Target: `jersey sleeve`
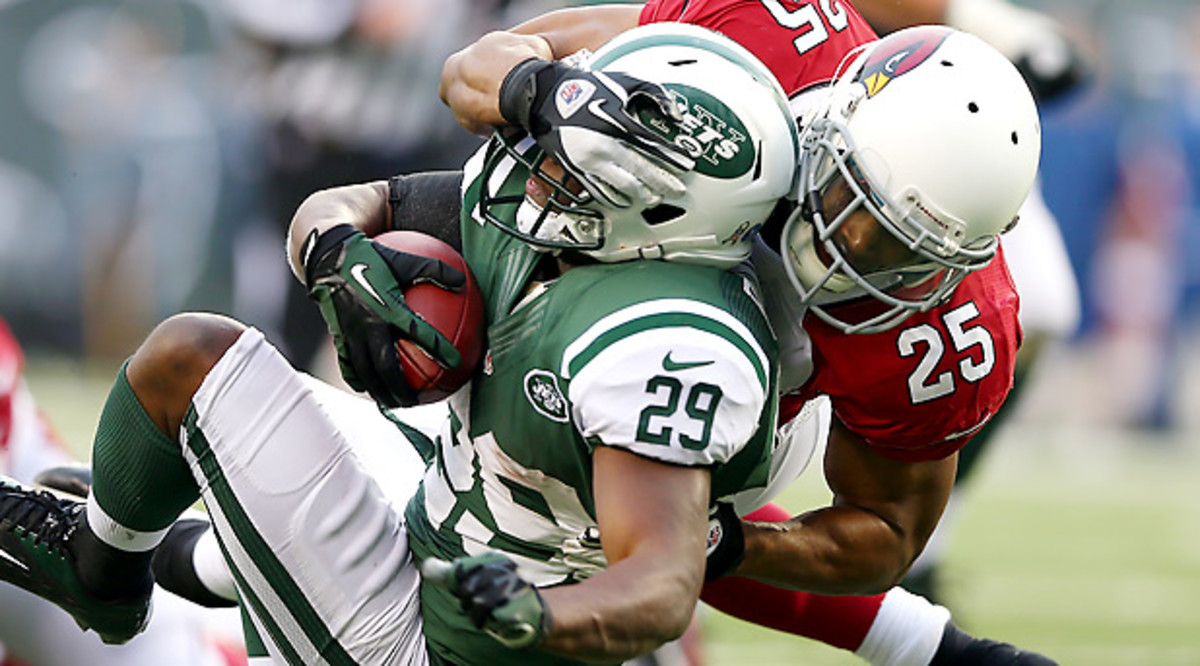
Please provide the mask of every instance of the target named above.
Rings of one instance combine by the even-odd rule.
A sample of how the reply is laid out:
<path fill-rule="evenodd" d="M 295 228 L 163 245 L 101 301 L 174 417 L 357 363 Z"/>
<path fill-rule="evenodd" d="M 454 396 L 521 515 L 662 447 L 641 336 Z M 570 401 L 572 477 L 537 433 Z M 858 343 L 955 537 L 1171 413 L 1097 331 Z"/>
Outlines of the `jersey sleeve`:
<path fill-rule="evenodd" d="M 751 439 L 757 429 L 770 387 L 768 358 L 744 324 L 714 306 L 684 299 L 660 299 L 619 310 L 599 321 L 565 351 L 561 376 L 568 378 L 573 421 L 589 446 L 616 446 L 657 461 L 687 466 L 707 466 L 727 462 Z"/>
<path fill-rule="evenodd" d="M 1014 363 L 1021 336 L 1017 295 L 1001 254 L 986 268 L 967 277 L 947 303 L 926 313 L 915 314 L 893 330 L 868 335 L 846 335 L 809 315 L 804 323 L 814 342 L 814 372 L 808 383 L 796 393 L 786 397 L 780 409 L 785 419 L 809 398 L 823 394 L 831 397 L 835 417 L 879 454 L 902 461 L 938 460 L 957 451 L 996 414 L 1012 386 Z"/>
<path fill-rule="evenodd" d="M 847 54 L 861 44 L 877 39 L 876 34 L 850 2 L 817 2 L 813 0 L 651 0 L 642 9 L 640 23 L 675 21 L 698 25 L 723 33 L 749 50 L 773 72 L 787 94 L 792 95 L 830 80 Z"/>

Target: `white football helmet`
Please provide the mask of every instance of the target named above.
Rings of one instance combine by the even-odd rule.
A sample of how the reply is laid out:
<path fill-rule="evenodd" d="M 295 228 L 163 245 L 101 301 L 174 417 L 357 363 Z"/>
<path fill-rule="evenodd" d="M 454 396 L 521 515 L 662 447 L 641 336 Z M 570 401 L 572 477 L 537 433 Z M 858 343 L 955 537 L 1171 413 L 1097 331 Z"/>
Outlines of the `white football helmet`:
<path fill-rule="evenodd" d="M 942 26 L 920 26 L 896 32 L 847 57 L 850 64 L 834 81 L 827 98 L 803 132 L 799 176 L 799 206 L 785 225 L 781 244 L 788 275 L 807 306 L 824 321 L 847 332 L 874 332 L 891 328 L 916 311 L 927 311 L 942 302 L 968 273 L 986 266 L 996 253 L 999 235 L 1011 227 L 1037 173 L 1041 143 L 1038 113 L 1030 91 L 1015 67 L 1000 53 L 973 35 Z M 852 214 L 868 210 L 883 228 L 912 252 L 902 265 L 856 270 L 853 258 L 838 241 L 838 229 Z M 832 312 L 828 305 L 870 295 L 885 305 L 848 318 Z M 839 210 L 823 210 L 833 187 L 849 187 L 849 202 Z"/>
<path fill-rule="evenodd" d="M 687 188 L 681 195 L 666 195 L 658 205 L 611 206 L 544 173 L 540 165 L 545 156 L 529 139 L 497 137 L 485 163 L 479 210 L 485 219 L 541 248 L 575 250 L 605 263 L 646 258 L 728 267 L 747 259 L 754 236 L 778 201 L 792 191 L 799 150 L 797 130 L 782 89 L 766 67 L 744 48 L 723 35 L 697 26 L 667 22 L 633 28 L 581 59 L 583 67 L 596 71 L 621 72 L 665 86 L 684 116 L 681 130 L 655 128 L 695 159 L 695 167 L 679 176 Z M 508 158 L 518 159 L 557 191 L 543 207 L 523 194 L 492 192 L 498 167 Z"/>

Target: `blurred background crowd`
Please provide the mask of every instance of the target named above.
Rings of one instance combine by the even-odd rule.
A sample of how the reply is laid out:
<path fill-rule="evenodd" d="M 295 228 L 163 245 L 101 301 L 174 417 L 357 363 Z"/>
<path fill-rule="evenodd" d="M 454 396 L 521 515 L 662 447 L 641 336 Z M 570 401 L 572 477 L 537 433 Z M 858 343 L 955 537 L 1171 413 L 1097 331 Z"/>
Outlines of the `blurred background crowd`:
<path fill-rule="evenodd" d="M 573 2 L 565 0 L 0 0 L 0 322 L 7 321 L 31 360 L 50 358 L 115 367 L 164 316 L 195 308 L 230 314 L 263 330 L 300 367 L 313 367 L 326 329 L 286 267 L 282 236 L 296 206 L 313 190 L 416 170 L 457 168 L 481 140 L 460 129 L 437 96 L 443 58 L 488 31 Z M 1045 201 L 1058 220 L 1082 296 L 1082 323 L 1070 338 L 1047 354 L 1020 405 L 1024 423 L 1037 426 L 1010 434 L 1038 452 L 1017 458 L 994 497 L 1002 499 L 990 523 L 1020 534 L 1005 518 L 1023 499 L 1054 499 L 1055 512 L 1039 536 L 1055 539 L 1069 514 L 1080 553 L 1111 549 L 1119 556 L 1100 578 L 1071 581 L 1080 560 L 1037 549 L 1036 581 L 1062 599 L 1065 621 L 1046 629 L 1048 645 L 1090 646 L 1069 636 L 1086 593 L 1147 562 L 1147 544 L 1123 552 L 1109 525 L 1120 522 L 1116 505 L 1098 506 L 1110 495 L 1146 521 L 1166 553 L 1181 530 L 1154 522 L 1131 495 L 1166 487 L 1164 466 L 1144 485 L 1114 486 L 1113 477 L 1079 474 L 1085 481 L 1058 492 L 1044 491 L 1115 438 L 1117 450 L 1179 449 L 1166 467 L 1196 458 L 1191 433 L 1200 427 L 1200 368 L 1200 14 L 1196 0 L 1016 0 L 1056 18 L 1091 66 L 1088 85 L 1043 107 L 1044 140 L 1041 176 Z M 1200 538 L 1177 542 L 1179 556 L 1160 567 L 1174 577 L 1123 583 L 1095 607 L 1127 625 L 1140 618 L 1150 628 L 1146 644 L 1161 643 L 1163 623 L 1194 624 L 1194 592 L 1200 591 Z M 1179 662 L 1129 651 L 1112 663 L 1193 663 L 1195 645 L 1178 647 Z M 1024 544 L 1004 546 L 983 529 L 974 538 L 980 552 L 1024 553 Z M 1049 454 L 1059 437 L 1052 425 L 1081 426 L 1058 462 Z M 1166 491 L 1154 499 L 1185 505 L 1197 516 L 1195 493 Z M 998 582 L 983 600 L 1018 594 L 1002 566 Z M 80 399 L 59 383 L 60 396 L 45 391 L 39 398 L 53 405 Z M 1115 463 L 1136 479 L 1139 467 L 1118 456 Z M 1012 617 L 1030 617 L 1027 606 L 1014 599 Z M 748 641 L 730 663 L 744 663 Z M 1154 614 L 1143 603 L 1176 610 Z M 1074 514 L 1068 501 L 1077 495 L 1082 506 Z M 1023 515 L 1047 513 L 1041 503 Z M 1104 487 L 1089 493 L 1087 478 Z"/>
<path fill-rule="evenodd" d="M 436 96 L 443 57 L 487 31 L 570 2 L 529 0 L 0 0 L 0 312 L 29 350 L 90 358 L 124 358 L 156 321 L 183 308 L 230 313 L 267 331 L 302 366 L 309 364 L 323 328 L 286 271 L 279 238 L 298 202 L 315 189 L 419 169 L 456 167 L 479 140 L 458 129 Z M 1195 337 L 1200 294 L 1200 235 L 1200 5 L 1187 0 L 1046 0 L 1021 3 L 1058 17 L 1094 65 L 1094 80 L 1084 91 L 1044 109 L 1043 176 L 1047 203 L 1057 216 L 1084 295 L 1083 322 L 1066 351 L 1089 361 L 1070 371 L 1090 390 L 1079 417 L 1138 427 L 1170 428 L 1183 418 L 1181 356 Z"/>
<path fill-rule="evenodd" d="M 295 206 L 314 189 L 419 169 L 457 167 L 480 140 L 459 129 L 437 99 L 437 80 L 444 57 L 486 31 L 571 2 L 532 0 L 0 0 L 0 302 L 0 311 L 31 353 L 58 353 L 87 358 L 123 358 L 158 319 L 188 307 L 227 312 L 267 330 L 302 367 L 310 361 L 324 329 L 284 266 L 280 238 Z M 1181 357 L 1194 337 L 1200 292 L 1200 236 L 1200 21 L 1200 6 L 1188 0 L 1048 0 L 1022 3 L 1058 17 L 1094 65 L 1093 81 L 1085 90 L 1045 109 L 1043 172 L 1046 201 L 1058 218 L 1084 297 L 1084 318 L 1069 347 L 1086 360 L 1072 371 L 1091 392 L 1080 418 L 1112 420 L 1121 425 L 1169 428 L 1183 418 Z"/>
<path fill-rule="evenodd" d="M 88 357 L 124 357 L 157 320 L 185 308 L 227 312 L 267 330 L 301 366 L 312 357 L 323 328 L 286 271 L 279 238 L 302 197 L 316 189 L 419 169 L 456 167 L 479 140 L 459 130 L 436 96 L 443 57 L 487 31 L 569 2 L 538 0 L 0 0 L 0 296 L 0 311 L 28 348 Z M 1184 0 L 1051 0 L 1021 3 L 1045 10 L 1062 22 L 1095 64 L 1094 81 L 1085 91 L 1045 109 L 1044 176 L 1046 202 L 1057 215 L 1084 294 L 1083 323 L 1071 344 L 1103 356 L 1108 381 L 1087 380 L 1097 391 L 1089 416 L 1136 426 L 1169 427 L 1180 417 L 1178 360 L 1193 332 L 1200 295 L 1200 238 L 1200 26 L 1200 5 Z"/>

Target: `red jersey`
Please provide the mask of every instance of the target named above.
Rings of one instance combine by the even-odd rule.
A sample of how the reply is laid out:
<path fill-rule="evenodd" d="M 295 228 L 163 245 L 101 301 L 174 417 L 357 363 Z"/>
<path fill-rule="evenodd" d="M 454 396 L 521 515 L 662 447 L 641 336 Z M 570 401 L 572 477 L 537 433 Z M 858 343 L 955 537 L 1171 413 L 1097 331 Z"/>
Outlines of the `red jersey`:
<path fill-rule="evenodd" d="M 639 23 L 675 21 L 699 25 L 723 33 L 749 50 L 773 72 L 788 95 L 794 95 L 814 86 L 829 82 L 847 54 L 859 45 L 877 39 L 877 35 L 850 3 L 840 0 L 649 0 L 642 10 Z"/>
<path fill-rule="evenodd" d="M 986 267 L 966 277 L 949 300 L 929 312 L 913 314 L 896 327 L 879 333 L 848 335 L 809 314 L 803 324 L 812 341 L 813 369 L 810 379 L 798 390 L 781 398 L 781 419 L 791 419 L 806 400 L 822 393 L 831 397 L 834 414 L 847 428 L 882 455 L 902 461 L 937 460 L 958 450 L 997 412 L 1011 388 L 1016 354 L 1021 340 L 1017 293 L 1001 253 Z"/>
<path fill-rule="evenodd" d="M 20 347 L 4 320 L 0 318 L 0 453 L 7 449 L 13 428 L 13 398 L 17 390 L 23 363 L 23 355 Z"/>
<path fill-rule="evenodd" d="M 813 372 L 804 385 L 781 399 L 781 423 L 793 418 L 805 401 L 821 394 L 829 395 L 838 420 L 882 456 L 912 462 L 943 458 L 958 450 L 994 415 L 1011 389 L 1015 356 L 1022 335 L 1017 318 L 1018 298 L 1001 253 L 985 268 L 966 277 L 946 303 L 926 313 L 915 313 L 891 331 L 848 335 L 807 314 L 803 324 L 812 342 Z M 642 11 L 639 22 L 681 21 L 717 30 L 743 45 L 767 65 L 790 96 L 829 82 L 848 53 L 877 36 L 851 4 L 840 0 L 649 0 Z"/>

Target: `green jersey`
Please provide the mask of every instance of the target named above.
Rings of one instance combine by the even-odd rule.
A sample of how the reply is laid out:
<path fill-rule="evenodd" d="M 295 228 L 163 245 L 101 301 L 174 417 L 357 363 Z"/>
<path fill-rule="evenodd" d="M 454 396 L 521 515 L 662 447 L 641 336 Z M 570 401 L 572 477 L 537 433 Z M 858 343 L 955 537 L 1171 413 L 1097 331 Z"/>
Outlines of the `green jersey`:
<path fill-rule="evenodd" d="M 515 560 L 523 578 L 540 587 L 579 582 L 606 566 L 595 518 L 591 455 L 598 446 L 613 446 L 665 463 L 711 469 L 713 500 L 767 484 L 776 413 L 777 351 L 758 297 L 758 285 L 751 272 L 648 260 L 574 267 L 550 283 L 531 285 L 529 277 L 540 256 L 534 248 L 479 220 L 475 208 L 479 183 L 471 161 L 464 180 L 463 252 L 487 302 L 489 354 L 470 386 L 450 398 L 451 419 L 436 443 L 434 459 L 406 513 L 412 551 L 419 561 L 432 556 L 446 559 L 498 549 Z M 573 664 L 573 660 L 537 652 L 509 651 L 470 624 L 457 599 L 437 586 L 423 585 L 421 595 L 425 632 L 434 662 L 461 664 Z M 522 192 L 527 172 L 514 166 L 502 186 Z"/>

